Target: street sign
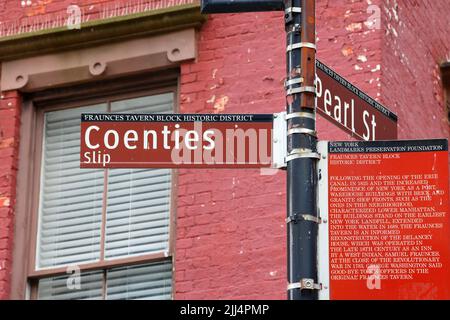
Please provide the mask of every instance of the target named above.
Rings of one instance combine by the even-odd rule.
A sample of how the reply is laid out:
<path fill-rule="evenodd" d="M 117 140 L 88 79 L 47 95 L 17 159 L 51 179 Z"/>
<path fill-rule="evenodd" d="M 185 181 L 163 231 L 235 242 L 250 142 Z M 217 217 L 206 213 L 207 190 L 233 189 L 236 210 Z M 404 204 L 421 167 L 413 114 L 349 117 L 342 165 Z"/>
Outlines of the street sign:
<path fill-rule="evenodd" d="M 397 116 L 391 111 L 367 95 L 324 64 L 316 59 L 316 70 L 317 110 L 322 116 L 359 140 L 393 140 L 397 139 Z"/>
<path fill-rule="evenodd" d="M 80 168 L 172 168 L 176 167 L 191 168 L 257 168 L 270 167 L 272 162 L 272 144 L 273 114 L 258 115 L 248 114 L 81 114 L 81 135 Z"/>
<path fill-rule="evenodd" d="M 284 0 L 201 0 L 201 9 L 202 13 L 229 13 L 248 12 L 271 11 L 280 11 L 284 10 Z"/>
<path fill-rule="evenodd" d="M 417 299 L 450 299 L 450 252 L 448 146 L 448 140 L 426 140 L 422 141 L 335 142 L 319 142 L 319 150 L 325 160 L 319 163 L 319 199 L 322 222 L 319 228 L 319 277 L 322 284 L 321 299 L 386 299 L 390 300 Z"/>

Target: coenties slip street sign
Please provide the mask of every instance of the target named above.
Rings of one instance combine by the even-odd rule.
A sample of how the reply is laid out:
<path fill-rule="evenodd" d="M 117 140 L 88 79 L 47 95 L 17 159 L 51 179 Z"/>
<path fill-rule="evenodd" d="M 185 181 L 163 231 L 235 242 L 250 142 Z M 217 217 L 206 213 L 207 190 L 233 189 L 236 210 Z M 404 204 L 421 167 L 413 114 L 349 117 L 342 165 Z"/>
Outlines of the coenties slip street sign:
<path fill-rule="evenodd" d="M 270 167 L 272 162 L 272 144 L 273 114 L 267 114 L 257 115 L 253 114 L 81 114 L 81 135 L 80 168 L 169 168 L 178 167 L 201 168 L 255 168 Z"/>
<path fill-rule="evenodd" d="M 318 60 L 316 60 L 316 71 L 317 77 L 316 81 L 317 95 L 317 111 L 325 118 L 338 126 L 356 138 L 362 140 L 393 140 L 397 139 L 397 116 L 391 111 L 379 103 L 357 88 L 334 71 Z"/>

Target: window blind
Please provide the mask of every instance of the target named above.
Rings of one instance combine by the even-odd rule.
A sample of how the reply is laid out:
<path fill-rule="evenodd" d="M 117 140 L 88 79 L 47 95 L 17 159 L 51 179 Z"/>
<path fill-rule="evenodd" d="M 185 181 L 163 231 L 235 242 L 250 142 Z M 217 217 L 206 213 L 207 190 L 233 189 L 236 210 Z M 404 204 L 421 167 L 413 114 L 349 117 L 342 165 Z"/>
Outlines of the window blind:
<path fill-rule="evenodd" d="M 107 294 L 106 298 L 109 300 L 121 300 L 125 299 L 130 300 L 164 300 L 171 299 L 172 291 L 172 265 L 169 261 L 141 266 L 125 267 L 109 270 L 107 273 Z"/>
<path fill-rule="evenodd" d="M 73 287 L 71 286 L 75 284 L 74 278 L 69 279 L 69 275 L 65 275 L 56 277 L 41 279 L 39 282 L 38 295 L 38 299 L 43 300 L 97 300 L 102 299 L 103 293 L 103 271 L 96 271 L 94 272 L 86 272 L 80 274 L 79 288 Z M 70 275 L 70 277 L 74 277 L 74 275 Z"/>
<path fill-rule="evenodd" d="M 80 135 L 80 116 L 82 112 L 106 112 L 107 108 L 106 104 L 93 106 L 50 112 L 45 113 L 45 119 L 41 176 L 38 244 L 37 251 L 37 268 L 44 268 L 62 266 L 77 263 L 90 262 L 98 260 L 100 256 L 100 249 L 102 204 L 104 185 L 104 175 L 103 170 L 79 169 Z"/>
<path fill-rule="evenodd" d="M 113 268 L 106 271 L 106 299 L 111 300 L 164 300 L 171 299 L 172 293 L 172 263 L 168 261 L 135 266 Z M 72 287 L 75 283 L 74 279 L 74 275 L 65 275 L 43 279 L 39 280 L 38 299 L 45 300 L 92 300 L 103 299 L 103 271 L 93 271 L 80 273 L 79 287 Z"/>
<path fill-rule="evenodd" d="M 116 170 L 110 170 L 108 184 L 108 198 L 106 232 L 105 255 L 106 259 L 159 252 L 168 250 L 171 177 L 170 171 L 166 169 L 158 170 L 135 170 L 120 169 Z"/>
<path fill-rule="evenodd" d="M 169 242 L 170 208 L 171 180 L 171 170 L 167 169 L 109 169 L 106 232 L 105 255 L 106 259 L 127 257 L 136 255 L 167 251 Z M 170 113 L 173 109 L 173 93 L 168 93 L 152 96 L 113 102 L 110 110 L 115 113 L 127 113 L 131 111 L 135 113 Z"/>

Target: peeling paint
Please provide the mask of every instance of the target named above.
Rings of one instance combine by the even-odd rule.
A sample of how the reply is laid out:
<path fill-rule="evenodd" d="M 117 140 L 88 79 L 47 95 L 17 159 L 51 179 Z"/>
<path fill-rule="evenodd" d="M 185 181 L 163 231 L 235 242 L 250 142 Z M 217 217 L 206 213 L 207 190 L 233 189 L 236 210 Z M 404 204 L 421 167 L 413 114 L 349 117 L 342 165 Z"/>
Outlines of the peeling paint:
<path fill-rule="evenodd" d="M 342 54 L 346 57 L 351 55 L 353 54 L 353 50 L 352 47 L 346 47 L 341 50 Z"/>
<path fill-rule="evenodd" d="M 42 0 L 35 3 L 33 3 L 29 11 L 27 11 L 26 15 L 28 16 L 32 16 L 46 14 L 46 11 L 47 5 L 52 3 L 54 1 L 52 0 Z"/>
<path fill-rule="evenodd" d="M 181 102 L 186 103 L 191 103 L 191 99 L 190 97 L 185 95 L 182 95 L 180 96 Z"/>
<path fill-rule="evenodd" d="M 352 32 L 362 30 L 362 23 L 352 23 L 346 26 L 346 30 Z"/>
<path fill-rule="evenodd" d="M 1 140 L 0 141 L 0 149 L 8 148 L 9 147 L 13 147 L 14 145 L 14 138 L 9 138 Z"/>
<path fill-rule="evenodd" d="M 0 207 L 9 207 L 10 205 L 10 198 L 6 197 L 0 197 Z"/>
<path fill-rule="evenodd" d="M 371 69 L 371 72 L 376 72 L 381 70 L 381 66 L 379 64 L 373 69 Z"/>
<path fill-rule="evenodd" d="M 229 97 L 227 96 L 222 96 L 215 102 L 214 107 L 214 111 L 215 113 L 219 113 L 224 111 L 227 104 L 229 100 Z"/>
<path fill-rule="evenodd" d="M 215 79 L 216 77 L 216 75 L 218 71 L 218 69 L 213 69 L 212 74 L 212 79 Z"/>
<path fill-rule="evenodd" d="M 216 97 L 214 94 L 210 99 L 206 101 L 208 104 L 213 104 L 215 101 Z"/>
<path fill-rule="evenodd" d="M 367 58 L 365 55 L 359 55 L 357 58 L 358 61 L 363 62 L 367 62 L 368 59 Z"/>

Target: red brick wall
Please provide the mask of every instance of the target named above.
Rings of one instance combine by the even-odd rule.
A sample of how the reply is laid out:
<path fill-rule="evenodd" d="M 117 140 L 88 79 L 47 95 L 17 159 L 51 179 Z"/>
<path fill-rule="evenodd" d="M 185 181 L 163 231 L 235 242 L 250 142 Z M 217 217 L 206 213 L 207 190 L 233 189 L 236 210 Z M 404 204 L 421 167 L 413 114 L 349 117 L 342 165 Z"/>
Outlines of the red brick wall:
<path fill-rule="evenodd" d="M 444 98 L 440 76 L 439 66 L 442 62 L 450 60 L 450 6 L 448 0 L 421 1 L 417 0 L 383 0 L 383 18 L 386 31 L 383 35 L 382 74 L 382 85 L 381 89 L 383 102 L 392 107 L 397 113 L 399 117 L 399 138 L 449 138 L 449 123 L 445 109 Z"/>
<path fill-rule="evenodd" d="M 284 299 L 286 277 L 285 172 L 280 172 L 272 176 L 262 176 L 258 170 L 180 170 L 177 203 L 177 232 L 175 266 L 175 299 L 202 298 Z M 380 29 L 372 28 L 368 21 L 368 0 L 317 0 L 317 15 L 318 57 L 370 95 L 379 99 L 399 114 L 401 137 L 415 138 L 448 136 L 448 124 L 444 120 L 442 97 L 437 71 L 437 63 L 449 53 L 448 24 L 449 8 L 444 6 L 447 0 L 425 1 L 399 1 L 398 20 L 388 16 L 396 2 L 379 0 L 369 1 L 381 9 L 383 21 Z M 228 15 L 212 15 L 200 31 L 198 60 L 181 66 L 180 112 L 270 113 L 282 111 L 285 105 L 283 92 L 285 40 L 281 13 L 249 13 Z M 15 170 L 18 146 L 19 100 L 15 95 L 6 95 L 1 101 L 0 116 L 0 298 L 7 298 L 9 293 L 15 184 Z M 319 118 L 318 127 L 321 139 L 349 139 L 348 134 Z M 23 16 L 24 12 L 18 1 L 0 1 L 0 19 Z M 57 10 L 63 10 L 70 1 L 56 0 L 41 1 L 47 13 Z M 397 51 L 408 57 L 409 66 L 401 62 Z M 433 30 L 422 30 L 428 21 L 433 21 Z M 421 3 L 421 9 L 414 9 L 413 3 Z M 388 23 L 399 33 L 396 37 Z"/>
<path fill-rule="evenodd" d="M 8 298 L 10 290 L 11 271 L 11 263 L 13 243 L 14 219 L 14 209 L 16 190 L 17 162 L 18 158 L 19 137 L 20 125 L 20 98 L 15 92 L 2 93 L 0 100 L 0 299 L 4 299 Z"/>

